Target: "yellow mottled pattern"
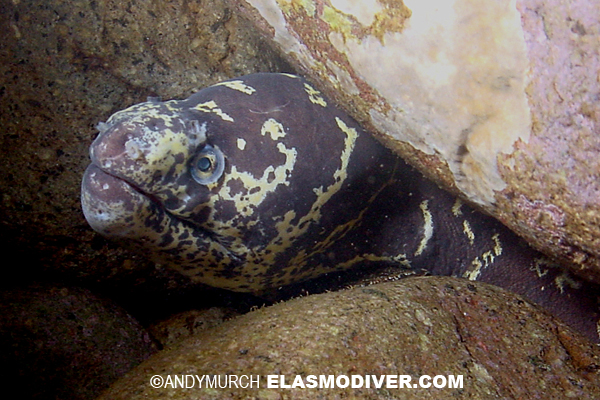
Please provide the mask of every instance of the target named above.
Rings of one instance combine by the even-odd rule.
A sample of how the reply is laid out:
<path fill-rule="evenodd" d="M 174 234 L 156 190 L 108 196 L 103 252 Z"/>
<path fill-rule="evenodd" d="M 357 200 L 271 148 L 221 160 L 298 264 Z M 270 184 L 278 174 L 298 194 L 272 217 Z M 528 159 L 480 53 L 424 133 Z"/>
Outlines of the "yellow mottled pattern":
<path fill-rule="evenodd" d="M 317 197 L 309 212 L 299 219 L 298 223 L 294 225 L 290 222 L 296 217 L 295 211 L 288 211 L 283 220 L 276 224 L 279 235 L 269 243 L 265 250 L 274 253 L 286 251 L 293 243 L 295 238 L 299 237 L 307 231 L 311 224 L 319 221 L 321 217 L 321 209 L 341 188 L 347 177 L 347 169 L 350 157 L 354 149 L 358 135 L 355 129 L 347 126 L 342 120 L 336 117 L 336 122 L 341 131 L 345 134 L 344 149 L 340 157 L 341 162 L 340 166 L 333 174 L 334 182 L 326 188 L 321 187 L 313 189 Z M 326 250 L 346 233 L 360 220 L 362 212 L 358 218 L 335 228 L 324 240 L 319 243 L 309 252 L 302 251 L 289 261 L 289 265 L 299 267 L 304 266 L 309 258 Z M 303 276 L 293 275 L 287 270 L 285 276 L 280 280 L 289 282 L 297 280 Z M 273 254 L 270 258 L 274 258 Z"/>
<path fill-rule="evenodd" d="M 462 211 L 461 208 L 463 204 L 463 202 L 457 197 L 452 207 L 452 214 L 456 217 L 462 215 Z"/>
<path fill-rule="evenodd" d="M 222 111 L 218 106 L 216 102 L 211 100 L 207 102 L 198 104 L 193 108 L 199 111 L 209 113 L 214 113 L 222 119 L 222 120 L 230 122 L 234 122 L 233 118 L 227 114 Z"/>
<path fill-rule="evenodd" d="M 179 127 L 175 123 L 178 118 L 176 113 L 164 114 L 164 107 L 173 112 L 174 101 L 168 101 L 159 105 L 149 102 L 138 104 L 116 113 L 108 119 L 107 124 L 112 124 L 126 118 L 128 124 L 140 132 L 125 142 L 125 150 L 130 158 L 147 166 L 154 172 L 158 171 L 165 173 L 175 167 L 175 174 L 182 173 L 186 166 L 175 162 L 175 156 L 189 157 L 190 139 L 178 131 Z M 146 182 L 149 176 L 149 169 L 141 168 L 132 164 L 130 170 L 121 172 L 127 173 L 134 181 Z M 164 125 L 164 129 L 158 130 L 151 128 L 151 121 L 160 120 Z M 110 167 L 111 159 L 104 160 L 105 166 Z"/>
<path fill-rule="evenodd" d="M 494 262 L 496 258 L 502 254 L 503 248 L 499 238 L 499 234 L 494 234 L 492 238 L 494 245 L 492 249 L 486 251 L 472 261 L 471 266 L 463 273 L 463 277 L 472 280 L 477 280 L 479 276 L 483 270 Z"/>
<path fill-rule="evenodd" d="M 327 103 L 321 95 L 319 91 L 315 89 L 311 86 L 306 83 L 305 82 L 304 87 L 306 92 L 309 96 L 309 100 L 314 104 L 317 104 L 323 107 L 327 107 Z"/>
<path fill-rule="evenodd" d="M 230 81 L 227 81 L 216 84 L 212 86 L 224 86 L 229 88 L 240 92 L 245 94 L 250 95 L 256 92 L 256 89 L 244 83 L 243 81 L 239 80 L 234 80 Z"/>
<path fill-rule="evenodd" d="M 236 142 L 239 149 L 243 151 L 245 148 L 247 143 L 246 140 L 242 139 L 243 138 L 238 138 Z"/>
<path fill-rule="evenodd" d="M 469 240 L 470 245 L 473 245 L 474 243 L 475 236 L 470 224 L 467 220 L 463 220 L 463 232 L 467 237 Z"/>
<path fill-rule="evenodd" d="M 229 200 L 233 201 L 240 216 L 248 216 L 253 214 L 255 208 L 259 206 L 268 194 L 275 191 L 279 185 L 289 185 L 288 178 L 294 168 L 297 157 L 297 152 L 295 148 L 287 148 L 282 142 L 278 142 L 276 146 L 280 153 L 285 154 L 285 161 L 282 165 L 276 166 L 271 165 L 266 168 L 261 176 L 257 177 L 248 172 L 238 170 L 237 166 L 233 165 L 230 172 L 225 178 L 221 185 L 221 190 L 218 197 L 213 199 L 209 206 L 214 209 L 215 201 Z M 262 126 L 261 133 L 268 134 L 269 137 L 275 141 L 283 136 L 284 126 L 271 118 Z M 236 180 L 242 183 L 243 187 L 246 188 L 245 193 L 240 193 L 232 194 L 229 183 Z M 219 221 L 217 218 L 211 217 L 211 221 L 224 226 L 232 223 L 229 221 Z"/>
<path fill-rule="evenodd" d="M 282 124 L 278 122 L 274 119 L 270 117 L 263 125 L 261 129 L 261 135 L 265 136 L 268 134 L 271 138 L 271 139 L 275 141 L 281 138 L 285 137 L 285 130 Z"/>
<path fill-rule="evenodd" d="M 261 218 L 256 218 L 249 221 L 241 222 L 244 218 L 252 216 L 265 199 L 268 194 L 274 192 L 281 185 L 289 185 L 289 179 L 297 160 L 297 152 L 295 148 L 287 148 L 283 142 L 279 141 L 285 134 L 285 127 L 274 119 L 268 119 L 261 128 L 261 134 L 272 139 L 275 143 L 275 147 L 285 156 L 285 162 L 280 165 L 269 165 L 258 177 L 247 171 L 239 170 L 236 165 L 231 165 L 231 171 L 225 175 L 221 182 L 209 185 L 210 189 L 219 187 L 218 195 L 211 197 L 205 206 L 211 211 L 206 223 L 211 225 L 211 230 L 220 236 L 228 238 L 230 242 L 228 246 L 233 253 L 246 255 L 249 267 L 255 263 L 252 254 L 259 258 L 265 257 L 269 258 L 261 248 L 251 249 L 241 240 L 242 230 L 259 224 Z M 222 215 L 218 215 L 219 203 L 232 201 L 236 210 L 235 216 L 228 220 L 223 220 Z M 244 190 L 233 192 L 232 187 L 241 184 Z M 264 272 L 264 269 L 258 269 L 250 275 L 259 275 Z M 245 140 L 241 147 L 245 147 Z M 260 264 L 266 265 L 268 263 L 262 262 Z M 271 257 L 277 255 L 272 253 Z M 238 139 L 238 148 L 240 143 Z"/>
<path fill-rule="evenodd" d="M 428 208 L 428 201 L 426 200 L 419 205 L 423 214 L 424 223 L 423 226 L 424 228 L 423 237 L 419 245 L 414 254 L 415 257 L 421 255 L 426 248 L 429 241 L 433 235 L 433 231 L 434 227 L 433 221 L 431 213 Z"/>

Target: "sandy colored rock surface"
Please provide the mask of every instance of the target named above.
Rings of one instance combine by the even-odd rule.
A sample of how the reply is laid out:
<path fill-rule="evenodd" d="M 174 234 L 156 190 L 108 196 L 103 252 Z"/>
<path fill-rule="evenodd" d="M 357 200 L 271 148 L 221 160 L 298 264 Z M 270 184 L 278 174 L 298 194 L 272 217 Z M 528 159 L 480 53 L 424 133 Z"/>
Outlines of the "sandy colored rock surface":
<path fill-rule="evenodd" d="M 264 30 L 295 65 L 364 125 L 426 175 L 498 218 L 542 251 L 557 258 L 581 276 L 600 282 L 600 208 L 598 176 L 600 169 L 599 158 L 600 26 L 598 3 L 581 0 L 575 2 L 526 0 L 514 1 L 373 1 L 357 3 L 344 0 L 314 1 L 232 0 L 242 12 Z"/>
<path fill-rule="evenodd" d="M 314 398 L 408 399 L 469 398 L 474 399 L 509 398 L 545 399 L 556 398 L 595 398 L 600 396 L 598 370 L 600 361 L 598 349 L 520 298 L 489 285 L 442 277 L 421 277 L 296 299 L 250 313 L 211 329 L 149 359 L 110 388 L 99 399 L 171 399 Z M 463 389 L 329 389 L 325 392 L 313 389 L 266 389 L 267 374 L 285 375 L 294 379 L 295 375 L 410 375 L 414 381 L 421 375 L 463 375 Z M 167 382 L 167 375 L 245 374 L 261 375 L 260 388 L 237 390 L 202 388 L 175 389 L 150 387 L 150 378 L 159 374 Z"/>

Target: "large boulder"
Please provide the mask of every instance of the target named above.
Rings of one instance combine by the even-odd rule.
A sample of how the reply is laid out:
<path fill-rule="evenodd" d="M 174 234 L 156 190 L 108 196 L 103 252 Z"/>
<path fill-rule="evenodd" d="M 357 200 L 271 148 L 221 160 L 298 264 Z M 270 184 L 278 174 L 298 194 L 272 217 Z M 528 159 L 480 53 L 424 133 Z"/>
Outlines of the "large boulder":
<path fill-rule="evenodd" d="M 435 181 L 496 217 L 539 249 L 568 265 L 580 275 L 600 283 L 600 184 L 597 178 L 600 168 L 600 104 L 597 99 L 600 88 L 600 3 L 582 0 L 454 1 L 382 1 L 356 2 L 344 0 L 318 1 L 230 0 L 278 45 L 292 63 L 390 147 Z"/>
<path fill-rule="evenodd" d="M 245 399 L 316 398 L 407 399 L 468 398 L 473 399 L 510 398 L 546 399 L 577 397 L 597 399 L 600 394 L 599 378 L 600 354 L 598 348 L 520 297 L 486 284 L 445 277 L 420 277 L 300 298 L 249 313 L 202 332 L 148 359 L 104 392 L 98 400 L 137 399 Z M 462 388 L 383 388 L 352 387 L 333 389 L 267 388 L 267 375 L 285 375 L 284 383 L 291 385 L 298 375 L 307 383 L 309 375 L 362 376 L 409 375 L 414 385 L 422 375 L 462 375 Z M 225 375 L 246 376 L 237 383 L 249 384 L 248 375 L 259 376 L 259 387 L 238 388 L 225 385 Z M 208 387 L 197 380 L 220 375 L 223 388 Z M 186 388 L 174 382 L 187 377 Z"/>

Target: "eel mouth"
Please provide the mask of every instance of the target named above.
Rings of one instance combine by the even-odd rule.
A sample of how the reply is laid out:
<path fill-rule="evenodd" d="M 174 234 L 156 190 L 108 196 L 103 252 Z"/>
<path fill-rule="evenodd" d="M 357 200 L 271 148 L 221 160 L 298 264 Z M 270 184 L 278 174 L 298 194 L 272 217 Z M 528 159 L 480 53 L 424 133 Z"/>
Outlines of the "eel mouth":
<path fill-rule="evenodd" d="M 225 251 L 227 256 L 237 262 L 241 261 L 239 256 L 233 253 L 223 240 L 213 232 L 170 213 L 155 196 L 146 193 L 134 184 L 120 177 L 114 175 L 104 170 L 94 163 L 88 166 L 84 174 L 81 187 L 81 202 L 84 215 L 90 226 L 96 231 L 106 236 L 118 239 L 135 239 L 152 237 L 158 248 L 163 239 L 157 231 L 154 236 L 145 220 L 149 216 L 161 218 L 161 216 L 170 220 L 168 226 L 175 224 L 181 224 L 193 232 L 195 237 L 207 242 L 214 242 L 220 248 Z M 149 215 L 151 210 L 161 215 Z M 148 245 L 147 239 L 143 244 Z"/>

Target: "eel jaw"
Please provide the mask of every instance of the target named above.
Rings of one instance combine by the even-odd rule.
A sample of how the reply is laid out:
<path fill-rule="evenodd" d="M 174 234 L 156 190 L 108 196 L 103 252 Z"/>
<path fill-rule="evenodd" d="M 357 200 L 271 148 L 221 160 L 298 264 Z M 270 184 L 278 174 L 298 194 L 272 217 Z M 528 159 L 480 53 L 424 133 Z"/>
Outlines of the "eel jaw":
<path fill-rule="evenodd" d="M 242 260 L 234 254 L 215 237 L 205 230 L 173 216 L 149 196 L 136 189 L 133 185 L 124 180 L 107 173 L 94 164 L 90 164 L 84 174 L 81 189 L 81 202 L 85 219 L 94 230 L 104 236 L 118 240 L 124 240 L 152 255 L 155 261 L 172 265 L 177 269 L 194 266 L 198 267 L 203 261 L 196 261 L 197 258 L 203 259 L 203 255 L 210 253 L 219 255 L 219 258 L 228 260 L 233 264 L 239 264 Z M 181 236 L 186 236 L 187 246 L 181 246 Z M 193 258 L 188 254 L 201 255 Z"/>
<path fill-rule="evenodd" d="M 92 228 L 103 235 L 116 238 L 133 238 L 139 229 L 139 220 L 135 212 L 152 207 L 151 200 L 138 191 L 125 181 L 105 172 L 92 163 L 86 170 L 83 177 L 81 189 L 81 200 L 83 212 L 87 221 Z"/>

